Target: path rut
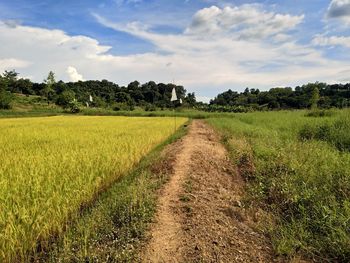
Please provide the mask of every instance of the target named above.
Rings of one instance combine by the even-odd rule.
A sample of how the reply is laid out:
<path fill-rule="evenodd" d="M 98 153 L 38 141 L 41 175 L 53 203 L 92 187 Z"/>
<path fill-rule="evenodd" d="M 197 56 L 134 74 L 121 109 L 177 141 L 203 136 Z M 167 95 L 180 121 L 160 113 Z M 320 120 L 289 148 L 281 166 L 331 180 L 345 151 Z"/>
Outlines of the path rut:
<path fill-rule="evenodd" d="M 244 191 L 244 183 L 229 159 L 226 149 L 220 142 L 220 136 L 202 120 L 194 120 L 190 126 L 188 134 L 171 146 L 177 148 L 175 159 L 173 163 L 173 173 L 160 194 L 155 222 L 152 226 L 149 233 L 150 238 L 148 243 L 146 244 L 140 257 L 142 262 L 275 262 L 271 247 L 267 238 L 255 229 L 256 222 L 251 221 L 241 204 Z"/>

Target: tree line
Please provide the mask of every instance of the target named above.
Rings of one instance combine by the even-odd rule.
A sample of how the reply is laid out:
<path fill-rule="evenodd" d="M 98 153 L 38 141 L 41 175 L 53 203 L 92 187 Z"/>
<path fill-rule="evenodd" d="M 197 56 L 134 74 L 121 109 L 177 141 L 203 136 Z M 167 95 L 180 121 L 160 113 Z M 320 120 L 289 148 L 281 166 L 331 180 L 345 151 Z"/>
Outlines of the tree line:
<path fill-rule="evenodd" d="M 132 110 L 136 105 L 151 110 L 155 108 L 170 108 L 176 106 L 180 106 L 179 101 L 175 104 L 170 101 L 172 90 L 175 86 L 178 98 L 183 102 L 184 106 L 193 107 L 196 105 L 195 93 L 186 93 L 186 89 L 182 86 L 172 84 L 156 83 L 152 81 L 142 84 L 137 81 L 132 82 L 126 86 L 121 86 L 107 80 L 94 80 L 71 82 L 55 81 L 55 74 L 51 71 L 42 83 L 35 83 L 28 79 L 20 78 L 18 73 L 13 70 L 11 71 L 5 71 L 0 77 L 0 104 L 0 108 L 10 108 L 11 94 L 18 93 L 28 95 L 38 95 L 43 97 L 48 104 L 54 103 L 63 107 L 73 107 L 78 105 L 104 108 L 111 107 L 117 110 Z"/>
<path fill-rule="evenodd" d="M 135 106 L 150 110 L 170 108 L 180 106 L 179 101 L 174 103 L 170 101 L 172 90 L 175 86 L 179 100 L 181 98 L 183 107 L 195 108 L 207 111 L 240 112 L 259 110 L 320 108 L 343 108 L 350 106 L 350 84 L 329 84 L 318 82 L 295 87 L 273 88 L 268 91 L 247 88 L 242 92 L 229 90 L 217 95 L 209 104 L 196 101 L 195 93 L 186 93 L 186 89 L 182 86 L 172 84 L 156 83 L 152 81 L 142 84 L 136 80 L 123 87 L 107 80 L 94 80 L 71 82 L 56 81 L 55 75 L 51 70 L 43 82 L 37 83 L 28 79 L 20 78 L 16 70 L 0 73 L 0 109 L 10 109 L 13 98 L 12 94 L 17 93 L 28 95 L 40 95 L 47 104 L 53 103 L 76 111 L 82 106 L 105 108 L 112 108 L 116 110 L 133 110 Z"/>
<path fill-rule="evenodd" d="M 350 83 L 346 84 L 329 84 L 318 82 L 295 87 L 295 90 L 289 87 L 281 88 L 273 88 L 268 91 L 261 91 L 258 89 L 251 89 L 247 88 L 241 93 L 235 91 L 229 90 L 217 95 L 213 100 L 211 100 L 208 106 L 204 106 L 203 108 L 209 111 L 231 111 L 242 112 L 252 110 L 285 109 L 291 109 L 322 108 L 333 108 L 331 107 L 342 108 L 350 106 Z"/>

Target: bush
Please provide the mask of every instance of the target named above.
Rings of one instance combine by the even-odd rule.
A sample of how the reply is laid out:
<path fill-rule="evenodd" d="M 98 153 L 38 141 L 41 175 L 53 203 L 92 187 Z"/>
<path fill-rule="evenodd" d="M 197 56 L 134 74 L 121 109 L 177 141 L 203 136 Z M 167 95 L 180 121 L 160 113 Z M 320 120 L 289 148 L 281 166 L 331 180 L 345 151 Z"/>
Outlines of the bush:
<path fill-rule="evenodd" d="M 0 90 L 0 109 L 11 109 L 12 107 L 13 96 L 8 92 L 4 90 Z"/>
<path fill-rule="evenodd" d="M 313 110 L 305 114 L 306 117 L 330 117 L 334 115 L 335 113 L 334 111 L 328 110 Z"/>
<path fill-rule="evenodd" d="M 348 117 L 346 118 L 338 119 L 337 121 L 320 125 L 313 125 L 307 124 L 302 127 L 299 131 L 299 138 L 302 140 L 310 140 L 314 139 L 318 140 L 325 141 L 334 146 L 338 149 L 342 151 L 350 151 L 350 118 Z"/>
<path fill-rule="evenodd" d="M 93 102 L 92 101 L 91 106 L 101 108 L 106 108 L 107 106 L 107 104 L 102 98 L 95 96 Z"/>
<path fill-rule="evenodd" d="M 156 111 L 157 109 L 155 105 L 151 104 L 147 104 L 145 108 L 145 111 Z"/>
<path fill-rule="evenodd" d="M 311 140 L 315 138 L 317 127 L 309 124 L 305 124 L 299 131 L 299 139 L 302 140 Z"/>
<path fill-rule="evenodd" d="M 75 93 L 73 91 L 69 90 L 65 90 L 57 97 L 56 104 L 61 106 L 65 108 L 69 108 L 72 101 L 74 101 L 75 97 Z"/>
<path fill-rule="evenodd" d="M 115 103 L 112 108 L 113 108 L 114 111 L 130 111 L 134 110 L 134 106 L 133 105 L 129 105 L 126 103 Z"/>
<path fill-rule="evenodd" d="M 81 110 L 79 106 L 78 102 L 74 101 L 71 101 L 69 104 L 69 106 L 70 112 L 76 114 L 74 113 L 79 113 Z"/>

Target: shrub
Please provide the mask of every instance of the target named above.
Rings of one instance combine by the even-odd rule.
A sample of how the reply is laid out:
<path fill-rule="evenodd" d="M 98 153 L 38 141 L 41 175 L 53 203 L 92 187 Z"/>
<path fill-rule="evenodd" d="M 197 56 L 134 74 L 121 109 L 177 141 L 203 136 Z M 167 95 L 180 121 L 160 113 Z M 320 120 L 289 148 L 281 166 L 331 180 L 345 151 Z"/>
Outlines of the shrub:
<path fill-rule="evenodd" d="M 305 124 L 299 131 L 299 136 L 300 140 L 310 140 L 315 138 L 317 127 L 314 126 L 309 124 Z"/>
<path fill-rule="evenodd" d="M 81 110 L 79 106 L 78 102 L 74 101 L 71 101 L 69 104 L 69 106 L 70 112 L 76 114 L 74 113 L 79 113 Z"/>
<path fill-rule="evenodd" d="M 299 131 L 299 138 L 302 140 L 310 140 L 314 139 L 318 140 L 325 141 L 334 146 L 338 149 L 342 151 L 350 151 L 350 117 L 345 117 L 333 122 L 327 123 L 320 125 L 315 125 L 307 124 L 302 127 Z"/>
<path fill-rule="evenodd" d="M 11 109 L 12 107 L 13 96 L 8 92 L 4 90 L 0 89 L 0 109 Z"/>
<path fill-rule="evenodd" d="M 334 111 L 328 110 L 313 110 L 305 114 L 306 117 L 329 117 L 334 115 L 335 113 Z"/>
<path fill-rule="evenodd" d="M 75 93 L 73 91 L 69 90 L 65 90 L 57 97 L 56 104 L 61 106 L 65 108 L 69 108 L 72 101 L 74 101 L 75 97 Z"/>
<path fill-rule="evenodd" d="M 115 103 L 112 107 L 114 111 L 130 111 L 134 110 L 134 106 L 132 105 L 130 105 L 126 103 Z"/>
<path fill-rule="evenodd" d="M 155 111 L 158 109 L 154 106 L 156 105 L 151 104 L 147 104 L 145 108 L 145 111 Z"/>

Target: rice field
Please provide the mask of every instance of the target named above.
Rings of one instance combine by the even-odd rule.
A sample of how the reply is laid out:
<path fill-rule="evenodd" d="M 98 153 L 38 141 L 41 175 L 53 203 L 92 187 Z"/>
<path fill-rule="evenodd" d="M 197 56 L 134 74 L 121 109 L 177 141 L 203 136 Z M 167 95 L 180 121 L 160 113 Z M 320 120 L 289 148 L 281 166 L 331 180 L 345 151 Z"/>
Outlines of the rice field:
<path fill-rule="evenodd" d="M 54 117 L 15 119 L 0 119 L 0 262 L 27 261 L 29 255 L 35 252 L 37 248 L 43 249 L 48 246 L 52 238 L 60 234 L 71 220 L 77 217 L 82 206 L 94 200 L 97 194 L 107 188 L 117 179 L 132 169 L 140 160 L 144 156 L 158 144 L 167 139 L 174 131 L 174 118 L 113 117 L 58 116 Z M 177 118 L 177 128 L 186 122 L 188 118 Z"/>

